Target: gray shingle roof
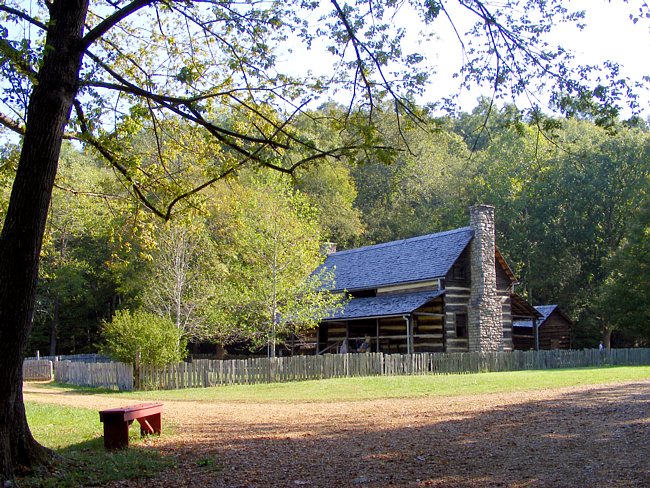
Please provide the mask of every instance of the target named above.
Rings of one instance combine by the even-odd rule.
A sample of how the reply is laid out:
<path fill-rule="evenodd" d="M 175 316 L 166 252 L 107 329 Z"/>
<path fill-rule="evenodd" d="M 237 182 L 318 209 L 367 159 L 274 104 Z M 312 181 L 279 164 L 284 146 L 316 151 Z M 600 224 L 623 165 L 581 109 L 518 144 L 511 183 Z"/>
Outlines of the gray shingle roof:
<path fill-rule="evenodd" d="M 445 290 L 435 290 L 401 294 L 382 295 L 374 297 L 354 298 L 349 301 L 342 310 L 323 320 L 325 321 L 346 320 L 368 318 L 392 316 L 409 314 L 424 305 L 431 300 L 440 296 L 445 293 Z"/>
<path fill-rule="evenodd" d="M 541 327 L 546 320 L 557 307 L 557 305 L 542 305 L 540 306 L 534 306 L 535 309 L 542 314 L 542 317 L 538 319 L 538 327 Z M 521 321 L 513 321 L 513 327 L 523 327 L 532 328 L 533 324 L 532 320 L 525 320 Z"/>
<path fill-rule="evenodd" d="M 415 282 L 444 277 L 473 237 L 473 231 L 468 227 L 462 228 L 440 233 L 427 235 L 334 253 L 328 256 L 324 264 L 327 269 L 334 269 L 336 291 L 349 290 L 371 289 L 383 286 Z"/>

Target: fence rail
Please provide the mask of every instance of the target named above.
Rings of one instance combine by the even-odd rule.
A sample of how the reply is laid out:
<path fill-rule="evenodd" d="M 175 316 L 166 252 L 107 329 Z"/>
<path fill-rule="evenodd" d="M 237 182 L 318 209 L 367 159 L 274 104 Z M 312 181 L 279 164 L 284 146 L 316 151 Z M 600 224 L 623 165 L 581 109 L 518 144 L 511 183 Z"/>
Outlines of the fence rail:
<path fill-rule="evenodd" d="M 609 351 L 585 350 L 520 351 L 488 353 L 424 353 L 405 355 L 376 353 L 285 357 L 281 358 L 255 358 L 232 360 L 201 360 L 158 368 L 150 366 L 141 366 L 139 373 L 140 389 L 176 389 L 237 384 L 255 384 L 348 377 L 468 373 L 585 367 L 607 365 L 650 365 L 650 349 L 613 349 Z M 134 372 L 131 365 L 119 363 L 85 363 L 60 361 L 53 363 L 55 380 L 62 383 L 127 390 L 133 389 Z"/>
<path fill-rule="evenodd" d="M 47 356 L 41 356 L 28 357 L 24 360 L 49 360 L 54 362 L 59 361 L 68 361 L 88 363 L 102 363 L 113 362 L 109 357 L 99 354 L 95 353 L 88 353 L 84 354 L 65 355 Z"/>

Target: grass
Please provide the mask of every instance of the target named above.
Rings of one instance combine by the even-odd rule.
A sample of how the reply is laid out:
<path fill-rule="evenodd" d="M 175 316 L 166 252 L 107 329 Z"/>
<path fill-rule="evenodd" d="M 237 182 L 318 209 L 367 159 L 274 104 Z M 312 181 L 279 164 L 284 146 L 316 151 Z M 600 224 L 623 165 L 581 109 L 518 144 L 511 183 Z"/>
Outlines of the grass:
<path fill-rule="evenodd" d="M 156 450 L 149 448 L 139 439 L 139 428 L 132 428 L 130 432 L 130 448 L 125 450 L 105 451 L 103 444 L 103 430 L 96 410 L 26 402 L 28 422 L 34 438 L 43 445 L 52 449 L 64 459 L 56 465 L 57 471 L 25 477 L 20 480 L 20 486 L 29 487 L 71 487 L 86 486 L 116 480 L 153 476 L 173 464 L 173 460 L 163 458 Z"/>
<path fill-rule="evenodd" d="M 245 402 L 332 402 L 366 400 L 386 398 L 413 398 L 418 397 L 471 395 L 498 392 L 512 392 L 584 385 L 591 385 L 650 379 L 650 366 L 590 368 L 456 375 L 407 376 L 350 378 L 284 383 L 253 385 L 234 385 L 209 388 L 123 393 L 110 392 L 110 394 L 123 396 L 125 400 L 132 399 L 143 400 Z M 108 390 L 94 390 L 95 393 L 108 393 Z M 85 393 L 92 394 L 91 389 L 81 389 Z"/>

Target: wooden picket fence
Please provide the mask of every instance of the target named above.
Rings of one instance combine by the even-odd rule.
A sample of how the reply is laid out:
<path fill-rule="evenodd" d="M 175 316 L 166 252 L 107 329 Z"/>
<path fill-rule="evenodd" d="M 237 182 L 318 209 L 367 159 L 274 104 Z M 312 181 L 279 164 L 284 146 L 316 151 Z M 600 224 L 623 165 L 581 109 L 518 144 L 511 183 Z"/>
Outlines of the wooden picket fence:
<path fill-rule="evenodd" d="M 585 350 L 520 351 L 489 353 L 423 353 L 408 355 L 378 353 L 284 357 L 280 358 L 256 358 L 232 360 L 201 360 L 162 367 L 141 366 L 137 378 L 140 390 L 175 389 L 241 384 L 250 385 L 254 384 L 348 377 L 470 373 L 569 368 L 609 365 L 650 365 L 650 349 L 613 349 L 609 351 Z M 53 363 L 54 378 L 57 382 L 130 391 L 134 384 L 134 373 L 132 365 L 119 363 L 84 363 L 61 361 Z"/>
<path fill-rule="evenodd" d="M 131 364 L 126 364 L 117 362 L 105 363 L 88 363 L 68 361 L 58 361 L 54 363 L 54 380 L 57 382 L 75 385 L 101 388 L 114 389 L 121 391 L 128 391 L 133 389 L 133 368 Z"/>
<path fill-rule="evenodd" d="M 53 362 L 49 360 L 25 360 L 23 363 L 23 379 L 26 381 L 51 381 L 53 378 Z"/>
<path fill-rule="evenodd" d="M 287 357 L 279 358 L 257 358 L 219 361 L 201 360 L 158 368 L 143 365 L 140 370 L 140 389 L 175 389 L 236 384 L 255 384 L 348 377 L 438 374 L 464 374 L 484 372 L 499 372 L 523 370 L 568 368 L 610 365 L 650 365 L 650 349 L 614 349 L 609 351 L 585 350 L 520 351 L 489 353 L 455 353 L 451 354 L 425 353 L 406 355 L 376 353 Z"/>

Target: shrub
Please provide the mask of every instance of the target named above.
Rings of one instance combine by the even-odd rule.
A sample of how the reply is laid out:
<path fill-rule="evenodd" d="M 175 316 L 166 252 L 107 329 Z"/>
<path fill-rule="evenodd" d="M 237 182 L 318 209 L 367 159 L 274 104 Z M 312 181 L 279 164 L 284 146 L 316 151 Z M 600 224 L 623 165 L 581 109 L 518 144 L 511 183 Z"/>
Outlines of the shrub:
<path fill-rule="evenodd" d="M 185 357 L 186 349 L 186 342 L 182 337 L 181 332 L 170 319 L 161 317 L 141 310 L 133 311 L 124 310 L 117 311 L 111 322 L 105 322 L 103 326 L 103 334 L 104 344 L 101 351 L 115 360 L 127 363 L 135 362 L 136 354 L 139 348 L 141 355 L 140 363 L 159 366 L 179 362 Z"/>

